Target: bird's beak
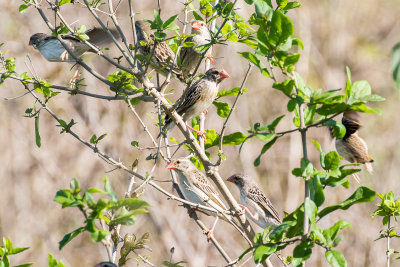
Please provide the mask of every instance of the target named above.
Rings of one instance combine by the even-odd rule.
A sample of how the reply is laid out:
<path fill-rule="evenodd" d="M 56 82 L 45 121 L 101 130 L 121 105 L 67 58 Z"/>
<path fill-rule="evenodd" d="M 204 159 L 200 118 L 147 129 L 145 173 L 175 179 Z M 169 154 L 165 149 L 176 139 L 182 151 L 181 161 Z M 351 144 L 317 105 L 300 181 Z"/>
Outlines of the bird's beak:
<path fill-rule="evenodd" d="M 178 167 L 172 162 L 170 162 L 167 166 L 166 168 L 169 169 L 175 169 Z"/>
<path fill-rule="evenodd" d="M 233 176 L 234 175 L 230 176 L 231 177 L 227 178 L 227 182 L 228 181 L 233 183 L 234 182 L 233 178 L 234 180 Z"/>
<path fill-rule="evenodd" d="M 192 24 L 192 29 L 194 29 L 200 31 L 201 27 L 199 21 L 194 21 Z"/>
<path fill-rule="evenodd" d="M 225 78 L 229 78 L 230 77 L 228 73 L 224 70 L 220 73 L 220 78 L 225 79 Z"/>

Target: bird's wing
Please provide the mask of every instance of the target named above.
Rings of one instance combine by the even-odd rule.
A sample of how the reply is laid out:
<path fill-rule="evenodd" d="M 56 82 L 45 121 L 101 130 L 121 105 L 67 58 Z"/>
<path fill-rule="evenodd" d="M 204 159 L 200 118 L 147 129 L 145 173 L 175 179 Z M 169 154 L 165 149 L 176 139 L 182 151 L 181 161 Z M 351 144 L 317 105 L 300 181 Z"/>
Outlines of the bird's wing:
<path fill-rule="evenodd" d="M 358 114 L 354 111 L 347 111 L 343 114 L 342 123 L 346 129 L 346 133 L 343 139 L 345 139 L 356 132 L 360 127 L 361 126 L 358 119 Z"/>
<path fill-rule="evenodd" d="M 276 210 L 273 206 L 271 202 L 262 191 L 258 186 L 253 185 L 248 188 L 248 193 L 247 191 L 248 198 L 252 200 L 258 204 L 266 213 L 272 215 L 277 221 L 281 222 L 278 214 Z"/>
<path fill-rule="evenodd" d="M 225 205 L 222 202 L 219 197 L 219 195 L 215 188 L 212 185 L 206 176 L 202 173 L 198 171 L 195 171 L 191 177 L 193 181 L 192 180 L 193 186 L 194 186 L 198 188 L 204 193 L 213 201 L 224 210 L 226 209 Z"/>
<path fill-rule="evenodd" d="M 97 46 L 106 45 L 111 43 L 112 42 L 112 38 L 108 35 L 108 33 L 101 28 L 97 27 L 95 27 L 86 31 L 85 34 L 88 35 L 89 38 L 89 42 Z M 110 30 L 114 37 L 118 39 L 119 37 L 118 31 L 114 29 L 112 29 Z"/>
<path fill-rule="evenodd" d="M 180 60 L 182 65 L 183 63 L 187 58 L 187 56 L 191 49 L 193 49 L 193 47 L 182 47 L 180 51 Z M 194 42 L 194 41 L 193 37 L 189 37 L 185 39 L 184 42 Z"/>
<path fill-rule="evenodd" d="M 187 109 L 196 103 L 200 98 L 204 87 L 207 86 L 206 82 L 202 79 L 201 79 L 197 81 L 189 88 L 184 96 L 184 100 L 181 103 L 177 108 L 176 111 L 181 115 L 185 113 Z"/>

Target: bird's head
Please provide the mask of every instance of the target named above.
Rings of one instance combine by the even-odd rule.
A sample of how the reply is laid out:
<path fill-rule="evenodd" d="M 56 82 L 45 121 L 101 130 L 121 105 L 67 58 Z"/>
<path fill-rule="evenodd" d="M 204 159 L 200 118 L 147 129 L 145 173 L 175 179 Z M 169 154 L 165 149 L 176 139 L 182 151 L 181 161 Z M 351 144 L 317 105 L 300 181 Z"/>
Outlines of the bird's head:
<path fill-rule="evenodd" d="M 189 158 L 178 158 L 180 159 L 173 160 L 168 164 L 166 168 L 168 169 L 172 169 L 184 172 L 185 171 L 198 170 L 190 160 Z"/>
<path fill-rule="evenodd" d="M 36 50 L 39 45 L 39 43 L 47 37 L 47 35 L 43 33 L 37 33 L 31 36 L 29 41 L 29 45 L 33 46 Z"/>
<path fill-rule="evenodd" d="M 213 81 L 217 82 L 215 83 L 219 83 L 223 80 L 230 77 L 228 73 L 223 69 L 219 68 L 210 68 L 205 74 L 207 79 Z"/>
<path fill-rule="evenodd" d="M 246 175 L 237 173 L 233 175 L 228 178 L 227 177 L 227 181 L 234 183 L 238 188 L 243 188 L 245 184 L 248 179 L 248 177 Z"/>
<path fill-rule="evenodd" d="M 152 41 L 153 36 L 154 32 L 151 28 L 150 22 L 149 24 L 148 22 L 141 20 L 135 22 L 135 29 L 138 43 L 139 42 L 151 43 Z"/>
<path fill-rule="evenodd" d="M 192 22 L 192 34 L 209 34 L 209 31 L 207 27 L 205 22 L 201 21 L 196 21 Z"/>

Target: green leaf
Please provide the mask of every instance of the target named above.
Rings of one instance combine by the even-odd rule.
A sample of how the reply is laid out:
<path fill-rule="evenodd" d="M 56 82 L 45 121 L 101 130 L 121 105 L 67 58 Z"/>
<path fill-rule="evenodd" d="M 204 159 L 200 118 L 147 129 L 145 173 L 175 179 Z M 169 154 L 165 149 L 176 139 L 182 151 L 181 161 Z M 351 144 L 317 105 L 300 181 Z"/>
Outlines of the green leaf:
<path fill-rule="evenodd" d="M 329 250 L 325 252 L 325 256 L 328 262 L 334 267 L 345 267 L 348 265 L 344 256 L 341 252 L 333 250 Z"/>
<path fill-rule="evenodd" d="M 21 4 L 19 7 L 19 11 L 20 13 L 24 13 L 26 11 L 29 6 L 25 4 Z"/>
<path fill-rule="evenodd" d="M 270 75 L 266 67 L 265 66 L 258 57 L 258 56 L 249 52 L 238 52 L 239 56 L 240 55 L 259 68 L 262 74 L 267 77 L 270 77 Z"/>
<path fill-rule="evenodd" d="M 290 97 L 291 95 L 291 93 L 295 85 L 295 83 L 293 79 L 288 79 L 282 82 L 275 82 L 272 87 L 275 89 L 282 91 L 284 94 Z"/>
<path fill-rule="evenodd" d="M 63 5 L 67 3 L 71 3 L 71 0 L 60 0 L 58 3 L 59 6 Z"/>
<path fill-rule="evenodd" d="M 350 227 L 351 227 L 351 224 L 348 222 L 344 220 L 341 220 L 337 222 L 331 227 L 323 230 L 323 234 L 325 238 L 327 243 L 326 245 L 330 247 L 334 247 L 335 244 L 334 243 L 337 238 L 337 236 L 340 230 Z"/>
<path fill-rule="evenodd" d="M 217 109 L 217 113 L 220 117 L 225 118 L 227 118 L 229 114 L 231 109 L 230 108 L 228 104 L 222 101 L 214 101 L 213 103 L 214 105 Z"/>
<path fill-rule="evenodd" d="M 163 24 L 162 20 L 161 19 L 160 15 L 157 10 L 153 10 L 154 21 L 153 22 L 151 26 L 152 29 L 161 29 Z"/>
<path fill-rule="evenodd" d="M 318 211 L 317 207 L 313 201 L 311 199 L 307 198 L 305 201 L 305 212 L 309 219 L 312 225 L 315 224 L 316 220 L 317 211 Z"/>
<path fill-rule="evenodd" d="M 254 166 L 256 166 L 256 167 L 260 165 L 261 156 L 268 150 L 269 150 L 278 138 L 279 137 L 274 137 L 274 139 L 273 139 L 264 145 L 261 151 L 259 156 L 258 156 L 254 162 Z"/>
<path fill-rule="evenodd" d="M 65 267 L 67 266 L 63 264 L 63 263 L 61 259 L 58 263 L 57 260 L 50 254 L 48 254 L 48 267 Z"/>
<path fill-rule="evenodd" d="M 318 175 L 314 175 L 310 183 L 310 194 L 311 198 L 317 206 L 318 207 L 319 207 L 324 203 L 325 199 L 324 191 Z"/>
<path fill-rule="evenodd" d="M 333 136 L 339 139 L 341 139 L 345 136 L 346 132 L 346 129 L 343 124 L 337 121 L 333 120 L 329 120 L 322 124 L 328 126 L 332 127 L 332 130 Z"/>
<path fill-rule="evenodd" d="M 331 151 L 327 153 L 324 158 L 324 169 L 327 170 L 335 170 L 339 168 L 341 158 L 337 152 L 335 151 Z"/>
<path fill-rule="evenodd" d="M 270 244 L 266 243 L 268 244 L 258 246 L 255 250 L 254 253 L 254 260 L 256 264 L 264 262 L 268 257 L 276 251 L 277 247 L 278 246 L 274 244 Z"/>
<path fill-rule="evenodd" d="M 236 132 L 229 135 L 224 136 L 223 143 L 225 145 L 238 145 L 244 142 L 247 137 L 247 136 L 240 132 Z"/>
<path fill-rule="evenodd" d="M 81 227 L 71 232 L 64 236 L 62 240 L 59 243 L 59 250 L 60 250 L 68 243 L 74 238 L 81 233 L 85 231 L 85 228 L 83 227 Z"/>
<path fill-rule="evenodd" d="M 17 254 L 22 252 L 30 248 L 31 247 L 14 247 L 10 252 L 9 250 L 7 254 L 10 255 Z"/>
<path fill-rule="evenodd" d="M 352 206 L 352 205 L 360 203 L 369 202 L 375 199 L 376 192 L 371 189 L 363 186 L 357 189 L 349 198 L 344 201 L 340 203 L 335 205 L 329 206 L 320 211 L 318 215 L 321 218 L 330 213 L 336 210 L 340 209 L 345 210 Z"/>
<path fill-rule="evenodd" d="M 276 137 L 276 134 L 274 133 L 258 133 L 260 134 L 256 134 L 256 137 L 260 140 L 264 142 L 268 142 L 269 141 L 275 137 Z"/>
<path fill-rule="evenodd" d="M 14 267 L 26 267 L 30 266 L 34 264 L 33 262 L 29 262 L 31 263 L 27 263 L 19 265 L 13 266 Z"/>
<path fill-rule="evenodd" d="M 103 180 L 104 184 L 104 189 L 107 193 L 111 200 L 112 201 L 118 201 L 119 199 L 117 195 L 114 190 L 113 190 L 109 180 L 107 176 L 105 176 Z"/>
<path fill-rule="evenodd" d="M 115 210 L 116 210 L 123 206 L 127 208 L 127 210 L 135 210 L 140 208 L 141 207 L 146 206 L 150 206 L 150 204 L 143 200 L 135 198 L 125 198 L 116 202 L 112 201 L 108 205 L 110 209 Z"/>
<path fill-rule="evenodd" d="M 294 27 L 293 24 L 289 18 L 283 14 L 280 10 L 276 10 L 273 14 L 271 21 L 271 25 L 270 30 L 268 36 L 268 40 L 273 44 L 277 45 L 285 43 L 288 38 L 293 35 L 294 31 Z"/>
<path fill-rule="evenodd" d="M 309 258 L 310 258 L 312 252 L 312 248 L 314 245 L 314 243 L 313 242 L 303 241 L 301 243 L 294 248 L 293 255 L 293 266 L 298 266 L 303 262 Z"/>
<path fill-rule="evenodd" d="M 175 15 L 171 17 L 164 22 L 162 26 L 163 29 L 167 29 L 175 20 L 178 16 L 179 15 Z"/>
<path fill-rule="evenodd" d="M 91 236 L 92 241 L 97 242 L 99 242 L 103 240 L 109 233 L 110 235 L 110 232 L 106 230 L 99 230 L 95 231 L 91 233 L 90 234 L 90 238 Z"/>
<path fill-rule="evenodd" d="M 35 135 L 36 145 L 39 147 L 41 147 L 41 139 L 39 131 L 39 116 L 35 116 Z"/>
<path fill-rule="evenodd" d="M 400 43 L 397 43 L 394 47 L 392 53 L 392 74 L 395 85 L 398 90 L 400 90 Z"/>
<path fill-rule="evenodd" d="M 218 97 L 233 96 L 234 96 L 238 95 L 240 91 L 240 87 L 235 87 L 235 88 L 228 90 L 222 90 L 218 92 Z M 248 89 L 244 88 L 243 89 L 242 93 L 248 91 Z"/>
<path fill-rule="evenodd" d="M 256 14 L 259 18 L 266 17 L 268 17 L 273 11 L 271 2 L 267 0 L 254 0 L 250 2 L 254 2 Z M 248 3 L 251 1 L 245 1 Z"/>

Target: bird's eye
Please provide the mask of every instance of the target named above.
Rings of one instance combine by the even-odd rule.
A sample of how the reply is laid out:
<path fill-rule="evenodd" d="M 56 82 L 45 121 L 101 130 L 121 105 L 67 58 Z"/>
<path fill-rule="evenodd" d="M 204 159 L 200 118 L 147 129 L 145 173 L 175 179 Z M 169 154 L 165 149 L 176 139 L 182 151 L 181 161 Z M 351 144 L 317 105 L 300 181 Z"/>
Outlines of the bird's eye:
<path fill-rule="evenodd" d="M 181 164 L 180 163 L 179 159 L 178 161 L 176 161 L 177 164 Z"/>

